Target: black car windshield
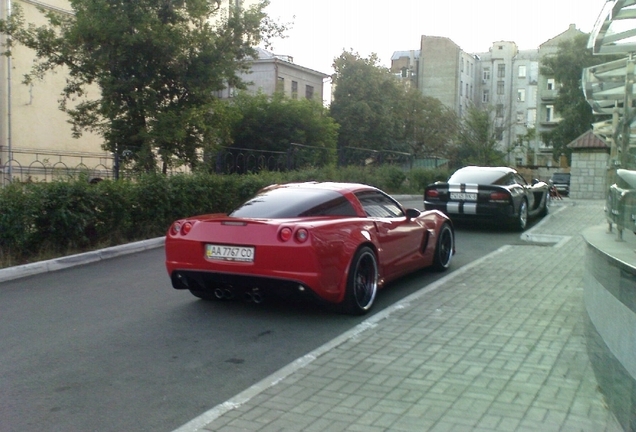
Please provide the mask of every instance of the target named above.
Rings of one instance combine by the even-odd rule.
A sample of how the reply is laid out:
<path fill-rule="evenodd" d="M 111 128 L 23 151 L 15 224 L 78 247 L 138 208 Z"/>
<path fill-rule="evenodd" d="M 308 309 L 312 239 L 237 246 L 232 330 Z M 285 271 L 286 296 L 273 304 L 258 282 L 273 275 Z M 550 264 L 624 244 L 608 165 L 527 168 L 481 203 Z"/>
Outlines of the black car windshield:
<path fill-rule="evenodd" d="M 475 184 L 498 184 L 502 178 L 506 176 L 507 172 L 489 169 L 485 170 L 471 169 L 467 170 L 464 169 L 456 171 L 449 179 L 447 183 L 454 184 L 470 183 Z"/>
<path fill-rule="evenodd" d="M 284 218 L 318 216 L 358 216 L 350 202 L 342 195 L 336 191 L 316 188 L 286 187 L 267 190 L 257 195 L 230 213 L 231 217 L 258 218 Z"/>

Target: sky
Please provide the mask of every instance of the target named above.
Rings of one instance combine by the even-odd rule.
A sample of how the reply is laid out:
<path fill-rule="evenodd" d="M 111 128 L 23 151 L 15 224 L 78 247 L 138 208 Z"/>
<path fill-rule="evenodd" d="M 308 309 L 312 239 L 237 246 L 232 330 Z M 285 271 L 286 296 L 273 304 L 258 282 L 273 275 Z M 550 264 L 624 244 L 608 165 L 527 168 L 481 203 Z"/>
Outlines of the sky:
<path fill-rule="evenodd" d="M 541 44 L 568 29 L 571 23 L 584 32 L 591 32 L 606 0 L 398 0 L 393 2 L 366 0 L 270 0 L 270 4 L 266 10 L 269 16 L 282 23 L 291 23 L 292 28 L 286 32 L 287 39 L 275 39 L 271 49 L 274 53 L 293 57 L 294 63 L 327 74 L 333 74 L 332 61 L 345 50 L 356 52 L 366 59 L 372 52 L 378 55 L 382 65 L 389 67 L 392 54 L 396 51 L 419 50 L 421 35 L 448 37 L 468 53 L 487 52 L 495 41 L 514 41 L 521 50 L 537 48 Z"/>

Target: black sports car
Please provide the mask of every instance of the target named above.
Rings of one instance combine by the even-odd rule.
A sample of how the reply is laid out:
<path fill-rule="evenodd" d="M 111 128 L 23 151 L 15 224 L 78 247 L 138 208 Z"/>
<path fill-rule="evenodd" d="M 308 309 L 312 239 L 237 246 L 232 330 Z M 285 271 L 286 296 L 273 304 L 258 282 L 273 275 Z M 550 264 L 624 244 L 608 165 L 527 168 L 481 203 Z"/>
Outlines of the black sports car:
<path fill-rule="evenodd" d="M 448 215 L 453 219 L 470 219 L 503 220 L 522 232 L 526 227 L 529 217 L 542 216 L 546 215 L 549 196 L 549 186 L 544 182 L 535 180 L 530 184 L 514 169 L 506 167 L 488 167 L 468 166 L 458 170 L 451 176 L 447 182 L 436 182 L 426 187 L 424 197 L 424 209 L 429 210 L 438 210 Z"/>

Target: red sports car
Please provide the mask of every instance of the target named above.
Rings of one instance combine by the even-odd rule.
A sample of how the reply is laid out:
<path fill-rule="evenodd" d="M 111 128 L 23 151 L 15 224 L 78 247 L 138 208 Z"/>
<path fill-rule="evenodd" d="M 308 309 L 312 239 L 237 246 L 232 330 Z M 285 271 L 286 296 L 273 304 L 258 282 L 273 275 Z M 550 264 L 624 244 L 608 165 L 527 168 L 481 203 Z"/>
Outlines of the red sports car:
<path fill-rule="evenodd" d="M 421 212 L 415 209 L 404 209 L 400 203 L 377 188 L 360 184 L 311 182 L 269 186 L 229 214 L 214 214 L 192 217 L 174 222 L 167 233 L 165 246 L 167 267 L 174 289 L 188 289 L 194 296 L 204 299 L 228 299 L 238 297 L 259 302 L 270 293 L 296 293 L 338 305 L 350 314 L 364 314 L 372 308 L 378 289 L 390 281 L 415 270 L 430 266 L 439 271 L 448 269 L 455 250 L 453 225 L 448 217 L 439 211 Z"/>

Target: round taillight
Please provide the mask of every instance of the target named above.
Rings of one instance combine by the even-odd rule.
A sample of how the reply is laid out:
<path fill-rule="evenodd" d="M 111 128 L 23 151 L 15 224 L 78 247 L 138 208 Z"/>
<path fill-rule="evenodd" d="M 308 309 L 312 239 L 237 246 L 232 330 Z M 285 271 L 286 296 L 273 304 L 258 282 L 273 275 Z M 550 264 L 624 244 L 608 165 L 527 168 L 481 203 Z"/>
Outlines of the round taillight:
<path fill-rule="evenodd" d="M 191 231 L 193 224 L 190 222 L 185 222 L 181 228 L 181 231 L 182 235 L 186 235 Z"/>
<path fill-rule="evenodd" d="M 172 235 L 176 235 L 180 232 L 181 228 L 181 223 L 179 222 L 174 222 L 171 228 L 171 233 Z"/>
<path fill-rule="evenodd" d="M 288 227 L 285 227 L 280 230 L 279 235 L 280 239 L 285 242 L 291 239 L 292 235 L 292 229 Z"/>
<path fill-rule="evenodd" d="M 431 189 L 426 191 L 426 197 L 431 198 L 437 198 L 439 197 L 439 193 L 437 189 Z"/>
<path fill-rule="evenodd" d="M 296 240 L 299 242 L 305 242 L 308 238 L 308 232 L 306 229 L 302 228 L 301 228 L 297 230 L 296 235 Z"/>

